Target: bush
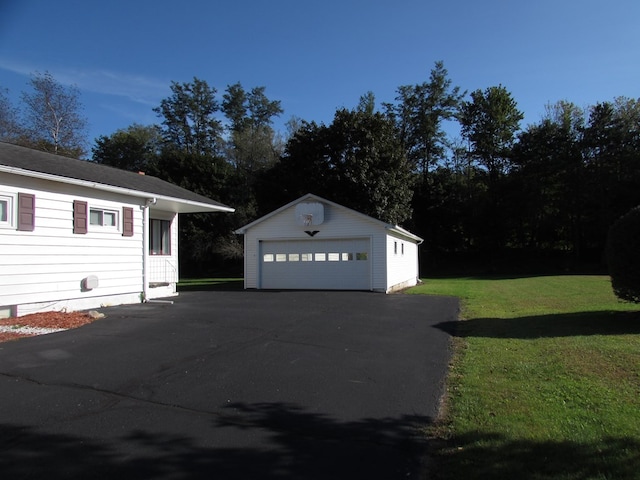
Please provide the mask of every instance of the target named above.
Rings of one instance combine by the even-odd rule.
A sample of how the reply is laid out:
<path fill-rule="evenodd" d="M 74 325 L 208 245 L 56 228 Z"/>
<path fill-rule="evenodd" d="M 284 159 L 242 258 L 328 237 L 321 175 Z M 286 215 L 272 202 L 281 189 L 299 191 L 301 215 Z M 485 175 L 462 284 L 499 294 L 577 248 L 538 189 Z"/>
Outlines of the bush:
<path fill-rule="evenodd" d="M 620 299 L 640 304 L 640 206 L 633 209 L 616 221 L 609 231 L 606 249 L 606 256 L 614 293 Z"/>

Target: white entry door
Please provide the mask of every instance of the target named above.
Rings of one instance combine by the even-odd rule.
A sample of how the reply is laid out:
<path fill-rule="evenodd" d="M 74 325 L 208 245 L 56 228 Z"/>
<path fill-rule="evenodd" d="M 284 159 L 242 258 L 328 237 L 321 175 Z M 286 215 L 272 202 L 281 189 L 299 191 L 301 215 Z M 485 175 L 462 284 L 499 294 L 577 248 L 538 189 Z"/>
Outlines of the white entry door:
<path fill-rule="evenodd" d="M 310 238 L 309 240 L 260 241 L 260 288 L 269 289 L 371 290 L 371 243 L 369 238 L 318 240 Z"/>

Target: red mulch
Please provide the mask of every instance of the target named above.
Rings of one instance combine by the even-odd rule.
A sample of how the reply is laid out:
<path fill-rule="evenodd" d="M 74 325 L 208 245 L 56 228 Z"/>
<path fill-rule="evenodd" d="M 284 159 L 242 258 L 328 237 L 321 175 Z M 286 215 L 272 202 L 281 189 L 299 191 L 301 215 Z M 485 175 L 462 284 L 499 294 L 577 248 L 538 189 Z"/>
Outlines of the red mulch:
<path fill-rule="evenodd" d="M 43 312 L 12 318 L 0 319 L 0 325 L 14 325 L 30 327 L 67 329 L 76 328 L 96 320 L 84 312 Z M 11 332 L 0 332 L 0 342 L 7 341 L 34 335 L 26 334 L 28 335 Z"/>

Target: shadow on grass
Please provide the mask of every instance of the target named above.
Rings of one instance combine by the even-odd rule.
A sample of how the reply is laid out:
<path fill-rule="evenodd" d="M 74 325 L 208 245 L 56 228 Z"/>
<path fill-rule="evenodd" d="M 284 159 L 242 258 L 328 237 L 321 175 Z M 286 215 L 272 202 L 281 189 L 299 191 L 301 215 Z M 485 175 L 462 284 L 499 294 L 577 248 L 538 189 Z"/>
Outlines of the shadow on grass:
<path fill-rule="evenodd" d="M 640 443 L 636 438 L 607 437 L 593 443 L 585 443 L 566 441 L 554 441 L 506 440 L 499 435 L 478 432 L 454 438 L 439 446 L 432 448 L 431 479 L 471 479 L 566 480 L 607 479 L 628 480 L 640 478 Z"/>
<path fill-rule="evenodd" d="M 189 436 L 137 430 L 123 433 L 121 437 L 108 440 L 82 437 L 78 435 L 44 433 L 32 426 L 0 425 L 0 470 L 2 478 L 93 479 L 229 479 L 233 480 L 262 479 L 392 479 L 417 478 L 426 447 L 426 440 L 419 430 L 430 423 L 430 417 L 409 416 L 342 422 L 288 403 L 262 403 L 254 404 L 234 403 L 226 406 L 212 421 L 210 435 L 193 438 Z M 265 438 L 257 443 L 254 438 Z"/>
<path fill-rule="evenodd" d="M 520 317 L 513 319 L 489 318 L 482 318 L 459 321 L 448 321 L 437 324 L 434 326 L 453 336 L 462 337 L 506 338 L 523 339 L 597 335 L 640 334 L 640 312 L 599 311 L 567 314 L 560 314 Z"/>
<path fill-rule="evenodd" d="M 236 291 L 244 289 L 244 278 L 205 278 L 203 279 L 189 279 L 180 281 L 177 288 L 178 292 L 195 291 Z"/>

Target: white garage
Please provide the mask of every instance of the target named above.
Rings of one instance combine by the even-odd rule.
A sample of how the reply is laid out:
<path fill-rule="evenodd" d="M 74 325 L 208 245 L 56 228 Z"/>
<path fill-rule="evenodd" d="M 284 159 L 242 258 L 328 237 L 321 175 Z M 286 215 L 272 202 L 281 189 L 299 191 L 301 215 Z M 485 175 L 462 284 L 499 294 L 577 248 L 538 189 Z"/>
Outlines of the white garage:
<path fill-rule="evenodd" d="M 244 286 L 249 289 L 363 290 L 390 292 L 415 285 L 419 279 L 418 262 L 418 245 L 422 242 L 421 238 L 395 225 L 388 224 L 312 194 L 308 194 L 237 230 L 236 234 L 244 234 Z"/>

